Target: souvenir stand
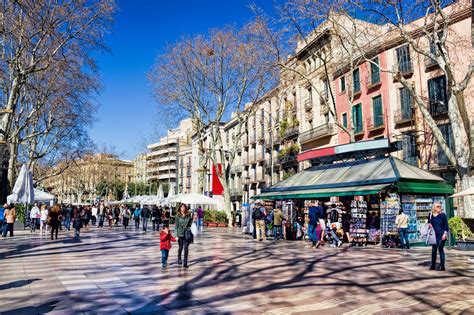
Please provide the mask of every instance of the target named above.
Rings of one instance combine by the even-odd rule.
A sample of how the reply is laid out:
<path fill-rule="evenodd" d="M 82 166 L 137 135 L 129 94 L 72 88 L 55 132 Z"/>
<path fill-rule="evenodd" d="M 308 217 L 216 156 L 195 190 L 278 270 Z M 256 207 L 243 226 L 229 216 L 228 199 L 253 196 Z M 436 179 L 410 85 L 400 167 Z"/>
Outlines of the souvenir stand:
<path fill-rule="evenodd" d="M 352 242 L 351 240 L 352 245 L 364 246 L 363 245 L 367 246 L 368 240 L 367 217 L 367 202 L 365 201 L 353 200 L 351 203 L 351 214 L 350 233 L 352 237 Z"/>

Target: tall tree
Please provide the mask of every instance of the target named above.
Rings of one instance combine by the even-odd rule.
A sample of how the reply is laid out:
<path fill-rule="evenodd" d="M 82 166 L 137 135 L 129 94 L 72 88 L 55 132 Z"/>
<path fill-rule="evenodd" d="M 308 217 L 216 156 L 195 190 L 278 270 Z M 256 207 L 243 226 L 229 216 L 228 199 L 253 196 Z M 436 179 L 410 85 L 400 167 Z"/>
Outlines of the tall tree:
<path fill-rule="evenodd" d="M 115 6 L 114 0 L 75 1 L 71 0 L 56 1 L 50 0 L 42 1 L 23 0 L 19 1 L 4 1 L 0 3 L 0 86 L 1 90 L 0 129 L 0 141 L 10 144 L 13 161 L 17 158 L 21 134 L 26 135 L 32 153 L 41 147 L 42 140 L 37 138 L 54 133 L 52 125 L 54 121 L 70 124 L 64 117 L 68 115 L 68 111 L 62 112 L 60 104 L 49 101 L 44 102 L 31 96 L 38 93 L 44 94 L 40 89 L 45 87 L 41 83 L 45 80 L 50 83 L 59 76 L 54 72 L 62 68 L 62 74 L 70 72 L 69 67 L 74 68 L 80 75 L 71 79 L 84 80 L 91 80 L 96 68 L 90 52 L 99 49 L 104 49 L 103 39 L 111 24 Z M 54 117 L 44 107 L 54 105 L 58 106 Z M 77 89 L 76 93 L 87 93 L 91 91 Z M 41 156 L 45 150 L 40 150 Z"/>
<path fill-rule="evenodd" d="M 229 27 L 219 30 L 212 30 L 206 35 L 199 35 L 193 38 L 186 38 L 167 48 L 166 54 L 159 56 L 149 76 L 153 84 L 157 100 L 161 107 L 176 116 L 183 115 L 193 118 L 194 129 L 199 145 L 200 166 L 203 170 L 207 168 L 207 160 L 216 170 L 224 190 L 225 212 L 231 222 L 230 169 L 235 160 L 242 135 L 246 132 L 246 121 L 253 113 L 251 105 L 246 111 L 246 104 L 256 102 L 272 86 L 275 68 L 273 59 L 260 45 L 252 23 L 239 30 Z M 238 123 L 227 146 L 221 124 L 233 115 Z M 204 172 L 199 178 L 202 184 Z"/>

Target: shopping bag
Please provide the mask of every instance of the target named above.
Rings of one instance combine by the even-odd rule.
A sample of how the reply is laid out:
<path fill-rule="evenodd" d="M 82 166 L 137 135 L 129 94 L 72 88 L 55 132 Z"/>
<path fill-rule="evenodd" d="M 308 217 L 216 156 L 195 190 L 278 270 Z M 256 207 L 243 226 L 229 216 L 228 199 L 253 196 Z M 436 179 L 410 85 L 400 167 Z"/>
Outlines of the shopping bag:
<path fill-rule="evenodd" d="M 430 230 L 430 228 L 429 224 L 426 224 L 422 226 L 420 230 L 420 235 L 425 238 L 427 237 Z"/>
<path fill-rule="evenodd" d="M 191 226 L 191 231 L 194 237 L 196 237 L 198 233 L 198 231 L 197 226 L 195 222 L 193 222 Z"/>
<path fill-rule="evenodd" d="M 436 245 L 437 243 L 436 241 L 436 237 L 434 229 L 431 227 L 429 227 L 429 230 L 426 239 L 426 244 L 429 245 Z"/>

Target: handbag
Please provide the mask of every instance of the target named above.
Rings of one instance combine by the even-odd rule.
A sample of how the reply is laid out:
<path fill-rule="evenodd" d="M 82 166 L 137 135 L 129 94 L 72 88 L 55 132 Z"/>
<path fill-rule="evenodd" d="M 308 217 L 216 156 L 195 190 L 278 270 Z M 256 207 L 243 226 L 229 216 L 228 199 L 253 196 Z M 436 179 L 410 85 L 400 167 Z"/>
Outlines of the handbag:
<path fill-rule="evenodd" d="M 191 229 L 191 231 L 193 235 L 193 236 L 197 236 L 198 232 L 197 226 L 195 222 L 193 222 L 190 229 Z"/>
<path fill-rule="evenodd" d="M 193 243 L 193 241 L 194 237 L 192 232 L 190 228 L 187 228 L 184 232 L 184 240 L 188 243 Z"/>

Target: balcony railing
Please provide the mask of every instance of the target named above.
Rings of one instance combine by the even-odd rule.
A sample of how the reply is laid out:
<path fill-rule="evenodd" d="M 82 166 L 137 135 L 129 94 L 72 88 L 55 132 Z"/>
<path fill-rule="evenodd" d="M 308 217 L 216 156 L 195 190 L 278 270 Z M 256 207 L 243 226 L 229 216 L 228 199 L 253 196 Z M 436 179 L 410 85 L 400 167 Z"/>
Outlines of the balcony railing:
<path fill-rule="evenodd" d="M 414 118 L 412 109 L 410 107 L 409 111 L 408 109 L 403 109 L 405 110 L 400 109 L 396 110 L 394 114 L 394 121 L 396 124 L 400 124 L 413 121 Z"/>
<path fill-rule="evenodd" d="M 310 111 L 308 110 L 312 110 L 313 106 L 313 104 L 312 99 L 306 99 L 304 102 L 304 106 L 305 110 Z"/>
<path fill-rule="evenodd" d="M 328 90 L 322 90 L 320 93 L 320 103 L 322 104 L 327 102 L 328 98 Z"/>
<path fill-rule="evenodd" d="M 333 123 L 328 123 L 321 125 L 303 133 L 300 135 L 299 139 L 301 143 L 306 143 L 315 140 L 321 139 L 335 134 L 335 128 Z"/>
<path fill-rule="evenodd" d="M 289 138 L 295 136 L 297 136 L 299 132 L 299 130 L 298 126 L 294 127 L 288 128 L 285 130 L 284 137 L 285 138 Z"/>
<path fill-rule="evenodd" d="M 274 132 L 273 135 L 273 145 L 275 145 L 280 144 L 281 140 L 278 132 Z"/>
<path fill-rule="evenodd" d="M 255 134 L 250 134 L 249 139 L 249 143 L 252 144 L 256 143 L 256 134 L 254 133 Z"/>
<path fill-rule="evenodd" d="M 368 130 L 375 130 L 380 129 L 385 127 L 383 116 L 379 117 L 373 117 L 367 118 L 366 123 L 367 121 L 367 126 Z"/>
<path fill-rule="evenodd" d="M 448 107 L 446 103 L 447 102 L 439 101 L 430 101 L 429 104 L 429 109 L 430 113 L 432 116 L 443 115 L 448 113 Z"/>
<path fill-rule="evenodd" d="M 242 172 L 242 165 L 234 165 L 236 166 L 232 166 L 231 169 L 231 173 L 233 174 L 237 174 Z"/>
<path fill-rule="evenodd" d="M 295 153 L 291 154 L 287 154 L 283 156 L 278 157 L 278 160 L 281 165 L 286 164 L 293 163 L 297 161 L 297 154 L 293 154 Z"/>
<path fill-rule="evenodd" d="M 437 61 L 434 59 L 428 56 L 425 56 L 424 62 L 427 69 L 431 69 L 439 66 Z"/>
<path fill-rule="evenodd" d="M 399 72 L 404 76 L 408 76 L 413 74 L 413 68 L 411 60 L 406 60 L 408 61 L 403 61 L 395 64 L 393 69 L 395 72 Z"/>
<path fill-rule="evenodd" d="M 320 108 L 321 114 L 325 114 L 329 112 L 329 106 L 328 102 L 324 102 L 326 103 L 321 103 Z"/>
<path fill-rule="evenodd" d="M 230 191 L 231 196 L 238 196 L 243 194 L 243 189 L 241 188 L 231 188 Z"/>

